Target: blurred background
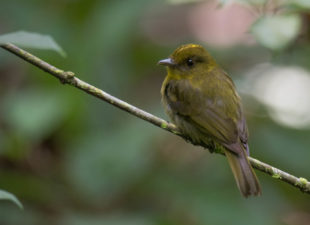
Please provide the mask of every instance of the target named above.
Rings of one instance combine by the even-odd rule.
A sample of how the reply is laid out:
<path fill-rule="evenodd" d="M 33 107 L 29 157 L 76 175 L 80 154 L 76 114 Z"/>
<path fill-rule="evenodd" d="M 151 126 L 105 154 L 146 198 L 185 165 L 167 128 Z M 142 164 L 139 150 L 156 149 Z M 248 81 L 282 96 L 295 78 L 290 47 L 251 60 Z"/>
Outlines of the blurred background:
<path fill-rule="evenodd" d="M 56 79 L 0 48 L 0 188 L 16 195 L 25 206 L 23 212 L 8 201 L 0 201 L 0 225 L 95 225 L 99 224 L 118 225 L 218 225 L 226 224 L 250 225 L 310 225 L 310 196 L 286 184 L 257 171 L 264 194 L 258 198 L 242 199 L 225 158 L 189 144 L 177 137 L 74 88 L 60 84 Z M 63 58 L 53 51 L 28 50 L 34 54 L 61 69 L 74 71 L 78 77 L 134 105 L 163 118 L 167 119 L 160 102 L 160 88 L 166 72 L 163 68 L 156 65 L 157 61 L 166 57 L 179 45 L 192 42 L 204 45 L 234 80 L 242 97 L 250 131 L 250 147 L 252 156 L 295 175 L 310 179 L 310 29 L 310 5 L 308 0 L 195 1 L 185 0 L 156 1 L 152 0 L 64 0 L 60 1 L 50 0 L 1 0 L 0 15 L 0 34 L 23 30 L 51 35 L 66 52 L 68 57 Z"/>

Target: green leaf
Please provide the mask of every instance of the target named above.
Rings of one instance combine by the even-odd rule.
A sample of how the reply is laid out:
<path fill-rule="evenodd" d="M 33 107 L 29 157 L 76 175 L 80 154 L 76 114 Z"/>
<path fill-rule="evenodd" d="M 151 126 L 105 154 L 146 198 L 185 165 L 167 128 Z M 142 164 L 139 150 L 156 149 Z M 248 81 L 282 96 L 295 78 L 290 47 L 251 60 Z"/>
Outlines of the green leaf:
<path fill-rule="evenodd" d="M 219 4 L 222 5 L 224 5 L 228 3 L 230 1 L 228 0 L 219 0 Z"/>
<path fill-rule="evenodd" d="M 290 4 L 299 8 L 304 9 L 310 9 L 310 1 L 308 0 L 292 0 L 287 2 L 289 3 L 287 4 Z"/>
<path fill-rule="evenodd" d="M 68 114 L 70 106 L 70 103 L 68 103 L 66 98 L 61 92 L 52 90 L 44 89 L 34 89 L 25 91 L 21 94 L 8 97 L 4 99 L 4 116 L 7 123 L 17 131 L 21 134 L 28 139 L 35 141 L 35 140 L 39 140 L 49 134 L 61 124 L 64 119 Z"/>
<path fill-rule="evenodd" d="M 44 35 L 36 33 L 29 32 L 23 31 L 19 31 L 15 32 L 2 35 L 0 35 L 0 45 L 10 43 L 18 45 L 20 47 L 33 48 L 37 49 L 52 50 L 58 52 L 61 56 L 65 57 L 67 55 L 66 54 L 62 48 L 56 43 L 52 37 L 48 35 Z"/>
<path fill-rule="evenodd" d="M 243 3 L 241 4 L 246 4 L 252 6 L 258 6 L 263 5 L 265 4 L 267 0 L 233 0 L 236 2 Z"/>
<path fill-rule="evenodd" d="M 3 190 L 0 190 L 0 200 L 8 200 L 14 203 L 21 209 L 23 209 L 23 207 L 20 201 L 12 194 Z"/>
<path fill-rule="evenodd" d="M 81 196 L 85 196 L 93 202 L 102 200 L 97 196 L 104 196 L 107 198 L 112 198 L 137 181 L 148 171 L 150 164 L 150 153 L 147 149 L 148 144 L 153 140 L 156 135 L 161 133 L 150 126 L 146 126 L 142 121 L 131 120 L 130 122 L 124 124 L 116 130 L 106 130 L 89 132 L 74 142 L 71 146 L 67 156 L 68 162 L 67 170 L 76 188 L 80 188 Z M 139 135 L 135 132 L 143 130 Z"/>
<path fill-rule="evenodd" d="M 98 215 L 100 216 L 89 215 L 82 213 L 73 212 L 64 216 L 61 220 L 62 222 L 59 224 L 72 225 L 100 225 L 104 224 L 115 225 L 151 225 L 158 224 L 153 222 L 151 217 L 148 217 L 148 216 L 141 213 L 138 215 L 136 215 L 128 213 L 111 213 L 108 215 Z M 165 223 L 161 223 L 159 224 L 164 224 Z"/>
<path fill-rule="evenodd" d="M 203 0 L 167 0 L 169 4 L 177 4 L 175 5 L 179 4 L 183 4 L 194 3 L 202 1 Z"/>
<path fill-rule="evenodd" d="M 299 16 L 294 14 L 286 15 L 266 16 L 261 18 L 257 20 L 257 22 L 253 24 L 251 31 L 255 38 L 256 38 L 257 42 L 266 47 L 273 50 L 278 50 L 286 47 L 289 43 L 295 39 L 301 27 L 301 20 Z"/>

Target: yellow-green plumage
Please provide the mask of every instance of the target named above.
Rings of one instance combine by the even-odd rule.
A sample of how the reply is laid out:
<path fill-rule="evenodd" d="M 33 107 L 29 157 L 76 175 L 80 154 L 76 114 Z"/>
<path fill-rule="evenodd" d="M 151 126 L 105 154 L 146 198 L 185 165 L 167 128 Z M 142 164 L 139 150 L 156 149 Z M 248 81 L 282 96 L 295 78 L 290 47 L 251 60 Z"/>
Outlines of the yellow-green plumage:
<path fill-rule="evenodd" d="M 242 194 L 246 197 L 250 195 L 260 195 L 261 192 L 259 183 L 255 174 L 247 158 L 248 150 L 248 132 L 245 119 L 242 110 L 241 100 L 230 77 L 219 67 L 215 61 L 201 45 L 189 44 L 180 47 L 174 51 L 172 55 L 167 59 L 159 61 L 159 64 L 166 65 L 168 69 L 168 73 L 163 83 L 161 91 L 163 104 L 167 113 L 171 119 L 185 135 L 189 137 L 193 143 L 202 145 L 212 150 L 215 147 L 222 146 L 231 168 L 238 186 Z"/>

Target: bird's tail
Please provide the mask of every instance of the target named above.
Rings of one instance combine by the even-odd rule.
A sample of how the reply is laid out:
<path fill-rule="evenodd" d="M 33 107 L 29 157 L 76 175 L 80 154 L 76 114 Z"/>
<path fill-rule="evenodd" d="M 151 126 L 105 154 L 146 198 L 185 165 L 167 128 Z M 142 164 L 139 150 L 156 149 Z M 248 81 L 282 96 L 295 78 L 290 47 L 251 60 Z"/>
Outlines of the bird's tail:
<path fill-rule="evenodd" d="M 244 197 L 247 197 L 252 195 L 254 196 L 258 196 L 261 194 L 261 190 L 259 182 L 255 173 L 252 167 L 251 166 L 249 161 L 243 148 L 238 155 L 228 150 L 225 150 L 225 154 L 228 160 L 229 164 L 231 168 L 239 189 L 241 193 Z"/>

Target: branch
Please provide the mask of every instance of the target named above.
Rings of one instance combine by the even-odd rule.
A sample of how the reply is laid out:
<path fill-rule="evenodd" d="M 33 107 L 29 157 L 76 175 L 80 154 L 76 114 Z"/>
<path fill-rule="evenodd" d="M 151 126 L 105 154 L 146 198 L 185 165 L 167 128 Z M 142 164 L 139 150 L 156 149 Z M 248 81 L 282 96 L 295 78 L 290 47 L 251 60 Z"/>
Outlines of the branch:
<path fill-rule="evenodd" d="M 6 44 L 0 46 L 10 52 L 48 73 L 59 79 L 63 84 L 68 84 L 77 88 L 81 90 L 125 111 L 137 117 L 155 125 L 163 129 L 181 137 L 188 141 L 189 141 L 189 138 L 183 135 L 178 129 L 175 125 L 153 115 L 127 103 L 127 102 L 121 100 L 77 78 L 73 72 L 68 71 L 64 71 L 53 66 L 35 56 L 20 48 L 12 44 Z M 301 177 L 299 178 L 256 159 L 251 157 L 248 157 L 251 164 L 254 168 L 268 174 L 274 178 L 285 182 L 299 189 L 303 192 L 310 194 L 310 182 L 307 181 L 307 179 Z"/>

